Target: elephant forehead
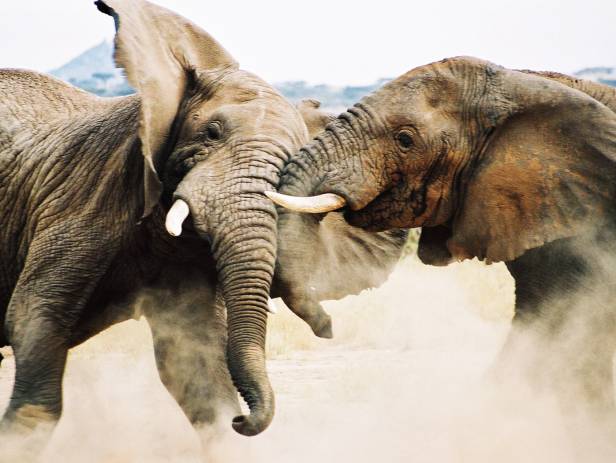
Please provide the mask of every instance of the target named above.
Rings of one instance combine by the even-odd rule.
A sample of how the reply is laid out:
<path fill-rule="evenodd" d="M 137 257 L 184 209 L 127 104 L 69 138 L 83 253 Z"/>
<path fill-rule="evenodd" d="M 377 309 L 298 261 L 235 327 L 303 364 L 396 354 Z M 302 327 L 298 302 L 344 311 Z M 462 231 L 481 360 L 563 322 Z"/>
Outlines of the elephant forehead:
<path fill-rule="evenodd" d="M 195 131 L 201 131 L 213 120 L 221 121 L 226 129 L 238 134 L 247 135 L 253 133 L 267 135 L 272 135 L 281 130 L 285 133 L 303 131 L 303 121 L 297 111 L 289 104 L 276 104 L 267 99 L 259 98 L 248 102 L 227 104 L 209 108 L 211 110 L 202 112 L 199 117 L 193 117 L 191 121 Z"/>
<path fill-rule="evenodd" d="M 269 100 L 273 101 L 285 99 L 270 85 L 257 76 L 249 72 L 241 70 L 236 71 L 227 73 L 218 81 L 211 95 L 212 99 L 221 99 L 227 102 L 240 103 L 250 102 L 256 100 Z"/>
<path fill-rule="evenodd" d="M 202 92 L 192 101 L 189 118 L 198 125 L 201 121 L 209 119 L 215 112 L 233 113 L 236 118 L 248 117 L 257 120 L 269 117 L 299 118 L 300 117 L 293 105 L 288 101 L 271 86 L 258 77 L 248 72 L 242 70 L 227 73 L 222 77 L 211 81 L 207 77 L 201 84 Z"/>
<path fill-rule="evenodd" d="M 285 100 L 284 104 L 272 104 L 269 100 L 259 99 L 246 104 L 236 105 L 229 109 L 228 115 L 229 124 L 237 134 L 249 138 L 253 136 L 260 136 L 270 137 L 287 146 L 291 149 L 297 149 L 307 141 L 306 127 L 300 114 L 294 107 Z"/>

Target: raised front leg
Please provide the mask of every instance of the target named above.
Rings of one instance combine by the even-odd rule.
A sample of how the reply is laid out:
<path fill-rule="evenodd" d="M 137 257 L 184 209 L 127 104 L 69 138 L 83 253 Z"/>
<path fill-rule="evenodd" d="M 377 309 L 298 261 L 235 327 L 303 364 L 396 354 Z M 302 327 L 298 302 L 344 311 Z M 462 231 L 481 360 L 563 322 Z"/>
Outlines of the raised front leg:
<path fill-rule="evenodd" d="M 91 223 L 87 226 L 77 221 L 72 225 L 65 223 L 61 226 L 51 226 L 35 237 L 28 250 L 28 256 L 13 293 L 8 307 L 5 328 L 6 334 L 14 352 L 16 367 L 15 381 L 11 398 L 0 425 L 4 439 L 12 438 L 19 441 L 16 446 L 20 462 L 39 452 L 62 412 L 62 380 L 72 331 L 86 303 L 113 255 L 113 244 L 107 244 L 99 233 L 99 242 L 89 242 L 84 239 L 83 229 L 92 229 Z M 105 252 L 101 253 L 101 246 L 105 247 Z"/>
<path fill-rule="evenodd" d="M 181 285 L 177 290 L 160 297 L 156 295 L 145 305 L 144 310 L 152 331 L 156 361 L 161 380 L 178 403 L 192 424 L 197 428 L 207 427 L 218 422 L 228 425 L 232 417 L 237 415 L 240 409 L 237 392 L 229 374 L 225 355 L 227 334 L 224 304 L 221 297 L 216 297 L 214 288 L 208 287 L 206 280 L 189 285 Z"/>

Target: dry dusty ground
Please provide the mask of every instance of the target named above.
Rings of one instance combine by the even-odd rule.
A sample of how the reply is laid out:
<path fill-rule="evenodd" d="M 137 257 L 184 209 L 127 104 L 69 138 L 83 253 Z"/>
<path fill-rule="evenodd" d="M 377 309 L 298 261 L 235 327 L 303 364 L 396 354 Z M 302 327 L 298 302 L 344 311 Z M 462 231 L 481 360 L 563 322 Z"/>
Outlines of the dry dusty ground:
<path fill-rule="evenodd" d="M 65 382 L 65 412 L 42 461 L 49 462 L 201 462 L 357 462 L 575 462 L 550 400 L 531 400 L 522 390 L 505 396 L 487 389 L 481 380 L 504 340 L 513 306 L 513 284 L 503 265 L 486 267 L 476 261 L 444 268 L 424 267 L 411 258 L 403 262 L 383 288 L 325 305 L 335 319 L 336 340 L 316 340 L 304 325 L 284 308 L 271 319 L 268 344 L 271 379 L 277 395 L 277 414 L 271 428 L 256 438 L 245 438 L 226 431 L 203 453 L 197 436 L 157 378 L 147 323 L 132 321 L 117 326 L 71 352 Z M 0 370 L 0 410 L 7 402 L 14 370 L 11 359 Z"/>

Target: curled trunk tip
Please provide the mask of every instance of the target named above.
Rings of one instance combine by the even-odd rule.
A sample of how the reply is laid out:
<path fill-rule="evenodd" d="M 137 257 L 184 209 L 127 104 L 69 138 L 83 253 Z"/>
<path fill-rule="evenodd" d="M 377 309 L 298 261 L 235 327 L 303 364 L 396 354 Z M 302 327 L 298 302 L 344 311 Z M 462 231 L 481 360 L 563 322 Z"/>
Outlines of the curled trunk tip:
<path fill-rule="evenodd" d="M 259 411 L 251 411 L 250 415 L 240 415 L 233 418 L 232 425 L 233 429 L 240 434 L 249 437 L 254 436 L 264 431 L 272 422 L 274 414 L 274 404 L 273 393 L 271 397 L 271 402 L 267 408 L 267 410 Z"/>
<path fill-rule="evenodd" d="M 264 349 L 259 345 L 251 343 L 252 347 L 234 345 L 232 341 L 228 346 L 227 357 L 229 369 L 235 386 L 240 394 L 247 404 L 249 409 L 249 414 L 237 416 L 233 419 L 232 424 L 233 429 L 240 434 L 247 436 L 253 436 L 262 432 L 271 424 L 275 411 L 275 400 L 273 390 L 266 373 Z"/>

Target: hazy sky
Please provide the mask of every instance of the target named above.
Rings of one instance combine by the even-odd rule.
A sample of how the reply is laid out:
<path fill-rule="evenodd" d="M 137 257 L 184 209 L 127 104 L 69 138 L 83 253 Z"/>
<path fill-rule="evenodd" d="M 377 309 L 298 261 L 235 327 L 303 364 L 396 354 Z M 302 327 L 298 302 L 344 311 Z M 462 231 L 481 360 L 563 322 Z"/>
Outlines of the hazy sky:
<path fill-rule="evenodd" d="M 233 54 L 243 68 L 254 72 L 269 81 L 300 80 L 338 84 L 367 83 L 379 78 L 396 76 L 416 66 L 454 55 L 471 55 L 490 60 L 508 67 L 571 72 L 587 66 L 616 65 L 616 0 L 422 0 L 339 1 L 335 0 L 251 0 L 159 0 L 158 3 L 183 14 L 207 30 Z M 24 67 L 44 71 L 59 66 L 82 51 L 113 35 L 113 21 L 96 10 L 91 0 L 0 0 L 0 67 Z"/>

